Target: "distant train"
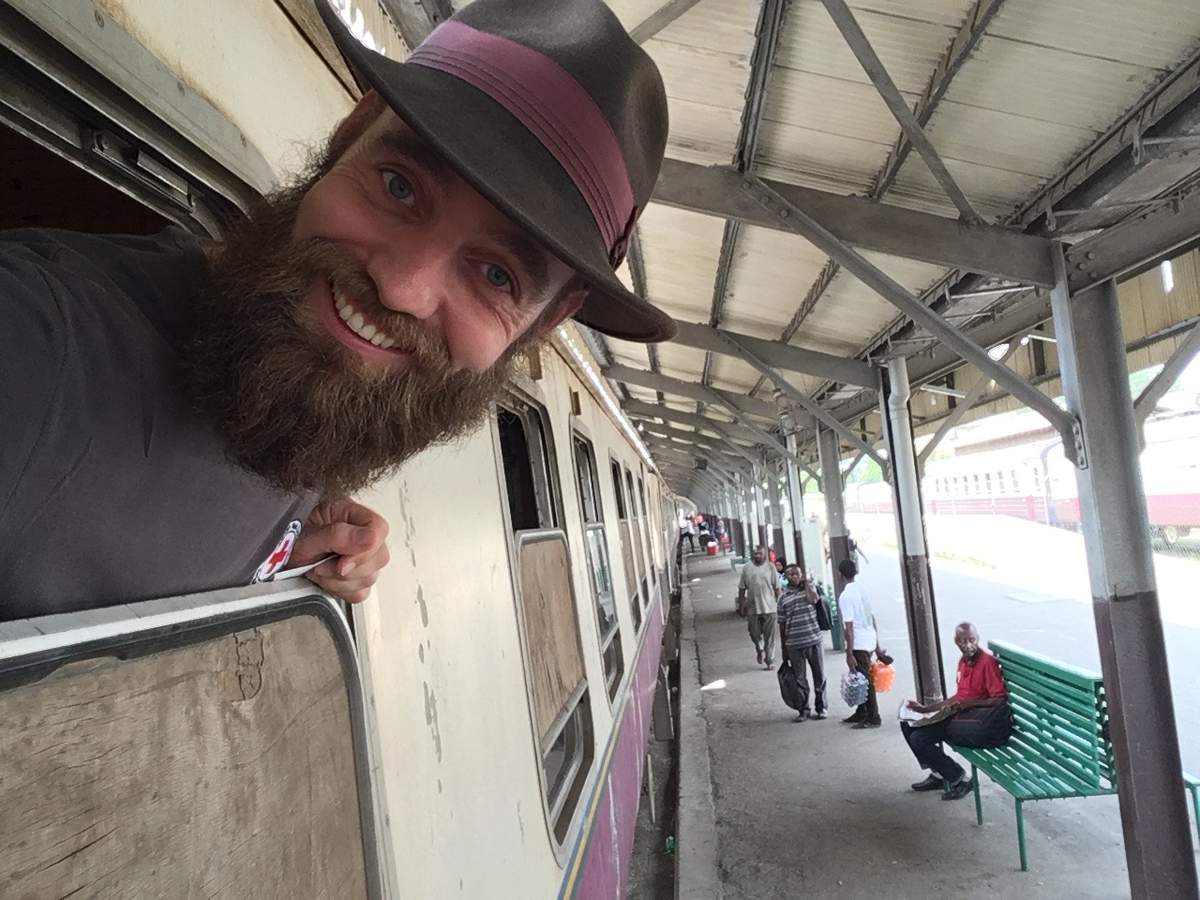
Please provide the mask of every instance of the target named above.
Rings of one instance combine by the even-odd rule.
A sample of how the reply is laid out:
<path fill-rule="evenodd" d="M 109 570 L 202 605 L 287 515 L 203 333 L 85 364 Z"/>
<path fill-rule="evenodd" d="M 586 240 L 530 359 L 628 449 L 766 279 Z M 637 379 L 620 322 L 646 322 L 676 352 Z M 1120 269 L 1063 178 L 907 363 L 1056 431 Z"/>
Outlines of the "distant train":
<path fill-rule="evenodd" d="M 1005 515 L 1067 528 L 1079 527 L 1080 509 L 1074 469 L 1064 457 L 1058 440 L 1035 440 L 1016 446 L 960 453 L 953 457 L 929 462 L 921 485 L 927 513 Z M 1170 546 L 1200 527 L 1200 410 L 1149 419 L 1145 425 L 1146 447 L 1141 456 L 1141 468 L 1153 536 Z M 893 511 L 890 485 L 880 482 L 846 485 L 846 510 L 853 512 L 881 513 Z"/>

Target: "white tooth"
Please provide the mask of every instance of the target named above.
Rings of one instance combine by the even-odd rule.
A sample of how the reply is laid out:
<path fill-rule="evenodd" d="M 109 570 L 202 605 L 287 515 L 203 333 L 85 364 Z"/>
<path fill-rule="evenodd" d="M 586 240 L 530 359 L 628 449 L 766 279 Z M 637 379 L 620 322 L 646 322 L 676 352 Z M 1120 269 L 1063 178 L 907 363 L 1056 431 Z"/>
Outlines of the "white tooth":
<path fill-rule="evenodd" d="M 348 322 L 352 315 L 353 314 L 351 310 L 348 306 L 342 305 L 344 306 L 338 308 L 339 317 L 343 320 Z"/>
<path fill-rule="evenodd" d="M 389 349 L 395 345 L 395 340 L 389 337 L 385 337 L 380 345 L 384 349 Z"/>
<path fill-rule="evenodd" d="M 379 346 L 383 343 L 384 339 L 382 334 L 378 332 L 370 339 L 373 345 Z"/>
<path fill-rule="evenodd" d="M 335 296 L 335 305 L 338 310 L 342 310 L 348 307 L 347 302 L 343 298 Z"/>
<path fill-rule="evenodd" d="M 377 332 L 376 327 L 372 324 L 367 324 L 358 332 L 365 340 L 371 340 Z"/>
<path fill-rule="evenodd" d="M 363 328 L 364 324 L 364 320 L 361 314 L 355 311 L 352 316 L 348 321 L 351 328 L 357 332 Z"/>

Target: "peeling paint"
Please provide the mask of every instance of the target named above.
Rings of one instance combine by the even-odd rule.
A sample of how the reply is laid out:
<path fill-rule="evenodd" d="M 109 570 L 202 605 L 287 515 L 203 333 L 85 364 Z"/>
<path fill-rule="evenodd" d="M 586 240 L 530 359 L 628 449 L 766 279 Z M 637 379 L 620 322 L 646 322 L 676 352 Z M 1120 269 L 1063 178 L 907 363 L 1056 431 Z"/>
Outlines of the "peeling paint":
<path fill-rule="evenodd" d="M 425 649 L 424 645 L 418 645 L 418 652 L 419 658 L 422 663 L 425 661 Z"/>
<path fill-rule="evenodd" d="M 424 598 L 423 587 L 418 583 L 416 595 L 417 602 L 420 608 L 422 622 L 423 626 L 428 627 L 429 623 L 429 618 L 427 605 Z"/>
<path fill-rule="evenodd" d="M 442 745 L 437 712 L 437 701 L 435 693 L 431 690 L 427 682 L 424 682 L 425 711 L 426 721 L 430 728 L 430 733 L 433 741 L 438 762 L 442 762 Z"/>
<path fill-rule="evenodd" d="M 252 700 L 262 688 L 262 667 L 265 660 L 262 635 L 257 628 L 234 634 L 238 664 L 236 673 L 242 700 Z"/>
<path fill-rule="evenodd" d="M 521 804 L 519 800 L 516 805 L 517 818 L 522 842 L 523 844 L 525 841 L 525 830 L 523 818 L 521 811 Z"/>

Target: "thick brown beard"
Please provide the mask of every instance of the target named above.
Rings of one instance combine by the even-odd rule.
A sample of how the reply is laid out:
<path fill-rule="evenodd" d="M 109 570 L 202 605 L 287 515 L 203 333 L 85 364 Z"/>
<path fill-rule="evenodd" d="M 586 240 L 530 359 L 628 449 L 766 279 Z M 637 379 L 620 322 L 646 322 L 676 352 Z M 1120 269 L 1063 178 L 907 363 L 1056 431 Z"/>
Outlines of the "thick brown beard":
<path fill-rule="evenodd" d="M 350 297 L 378 300 L 373 282 L 340 247 L 326 240 L 291 241 L 299 203 L 321 172 L 263 201 L 250 219 L 231 233 L 210 267 L 209 276 L 195 299 L 193 329 L 183 355 L 185 381 L 197 410 L 221 431 L 230 459 L 288 493 L 350 494 L 381 478 L 422 449 L 468 434 L 481 422 L 508 379 L 517 354 L 536 341 L 533 327 L 487 372 L 452 371 L 446 344 L 410 317 L 375 306 L 380 324 L 412 353 L 411 365 L 400 373 L 377 372 L 325 332 L 304 300 L 316 278 L 333 276 Z"/>

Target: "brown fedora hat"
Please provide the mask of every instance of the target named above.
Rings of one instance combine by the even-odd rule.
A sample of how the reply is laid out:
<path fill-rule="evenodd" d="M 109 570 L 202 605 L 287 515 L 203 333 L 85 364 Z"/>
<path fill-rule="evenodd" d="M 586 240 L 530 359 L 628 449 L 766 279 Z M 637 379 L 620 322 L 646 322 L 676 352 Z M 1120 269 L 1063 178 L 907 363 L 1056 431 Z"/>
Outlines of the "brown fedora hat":
<path fill-rule="evenodd" d="M 605 334 L 632 341 L 652 342 L 670 339 L 676 330 L 670 317 L 624 287 L 615 271 L 625 256 L 634 223 L 651 196 L 663 159 L 668 127 L 666 95 L 658 69 L 601 0 L 477 0 L 438 27 L 403 63 L 388 58 L 359 43 L 325 0 L 316 3 L 339 50 L 364 88 L 374 88 L 406 124 L 437 149 L 464 179 L 586 280 L 591 290 L 575 318 Z"/>

